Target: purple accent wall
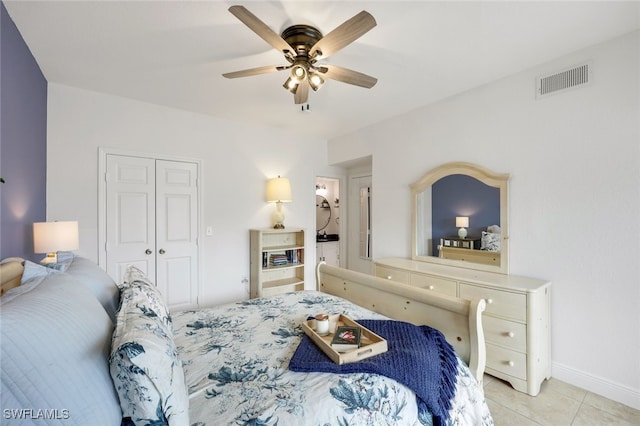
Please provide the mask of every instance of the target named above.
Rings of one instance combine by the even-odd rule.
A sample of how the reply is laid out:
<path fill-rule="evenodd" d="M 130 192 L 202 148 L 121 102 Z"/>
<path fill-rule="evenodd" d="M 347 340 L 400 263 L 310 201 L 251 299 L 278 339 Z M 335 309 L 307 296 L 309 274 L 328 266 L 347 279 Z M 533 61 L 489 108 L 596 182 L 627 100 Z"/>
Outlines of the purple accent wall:
<path fill-rule="evenodd" d="M 46 132 L 47 110 L 47 82 L 30 51 L 4 6 L 0 3 L 0 174 L 7 183 L 0 184 L 0 258 L 17 256 L 36 261 L 43 256 L 33 254 L 32 223 L 46 220 Z"/>
<path fill-rule="evenodd" d="M 432 185 L 432 216 L 433 250 L 434 255 L 438 254 L 437 246 L 441 237 L 448 237 L 457 236 L 458 230 L 455 225 L 455 217 L 460 216 L 469 216 L 468 237 L 480 237 L 482 230 L 486 230 L 489 225 L 500 225 L 500 193 L 499 189 L 487 185 L 469 176 L 457 174 L 444 177 Z"/>

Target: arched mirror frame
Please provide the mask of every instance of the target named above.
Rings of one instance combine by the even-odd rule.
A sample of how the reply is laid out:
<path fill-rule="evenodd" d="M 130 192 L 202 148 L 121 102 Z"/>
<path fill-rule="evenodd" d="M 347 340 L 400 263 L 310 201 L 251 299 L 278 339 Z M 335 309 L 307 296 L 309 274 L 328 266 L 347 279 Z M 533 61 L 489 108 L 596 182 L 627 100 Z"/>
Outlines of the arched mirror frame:
<path fill-rule="evenodd" d="M 316 232 L 320 233 L 319 232 L 325 229 L 329 225 L 332 215 L 332 210 L 330 205 L 328 201 L 324 196 L 320 195 L 316 195 Z M 319 226 L 319 222 L 322 222 L 322 226 Z"/>
<path fill-rule="evenodd" d="M 509 270 L 509 256 L 508 199 L 508 183 L 510 178 L 509 174 L 499 174 L 477 165 L 465 162 L 450 162 L 435 168 L 428 172 L 417 181 L 411 185 L 412 197 L 412 259 L 419 261 L 493 272 L 508 274 Z M 421 232 L 419 217 L 425 217 L 418 210 L 420 204 L 425 205 L 430 203 L 420 202 L 420 198 L 431 195 L 423 195 L 424 191 L 431 187 L 435 182 L 444 177 L 457 174 L 466 175 L 474 178 L 488 185 L 499 189 L 500 197 L 500 218 L 501 238 L 500 265 L 488 265 L 466 261 L 447 259 L 419 254 L 418 249 L 418 236 Z M 429 217 L 432 212 L 428 212 Z"/>

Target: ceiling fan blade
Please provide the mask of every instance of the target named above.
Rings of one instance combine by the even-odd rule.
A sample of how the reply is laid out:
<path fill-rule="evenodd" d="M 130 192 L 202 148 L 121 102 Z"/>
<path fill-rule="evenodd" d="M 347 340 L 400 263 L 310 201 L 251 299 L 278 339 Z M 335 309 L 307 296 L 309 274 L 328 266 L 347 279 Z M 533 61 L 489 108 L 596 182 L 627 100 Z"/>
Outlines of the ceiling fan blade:
<path fill-rule="evenodd" d="M 285 66 L 264 66 L 260 67 L 248 69 L 232 72 L 222 74 L 224 77 L 232 79 L 235 78 L 251 76 L 268 73 L 280 71 L 289 68 Z"/>
<path fill-rule="evenodd" d="M 377 82 L 377 78 L 355 71 L 333 65 L 328 65 L 324 64 L 322 67 L 318 67 L 318 69 L 325 77 L 346 83 L 366 88 L 372 88 Z"/>
<path fill-rule="evenodd" d="M 376 26 L 376 22 L 373 16 L 366 11 L 362 11 L 350 19 L 344 22 L 317 42 L 312 48 L 309 56 L 313 58 L 316 53 L 321 53 L 321 58 L 326 58 L 348 45 Z"/>
<path fill-rule="evenodd" d="M 307 81 L 306 80 L 302 80 L 299 84 L 296 91 L 294 95 L 294 98 L 295 104 L 301 104 L 306 103 L 308 99 L 309 89 L 309 85 Z"/>
<path fill-rule="evenodd" d="M 231 13 L 259 36 L 276 49 L 283 52 L 286 51 L 295 52 L 293 48 L 283 39 L 262 21 L 243 6 L 237 5 L 229 7 L 229 12 Z"/>

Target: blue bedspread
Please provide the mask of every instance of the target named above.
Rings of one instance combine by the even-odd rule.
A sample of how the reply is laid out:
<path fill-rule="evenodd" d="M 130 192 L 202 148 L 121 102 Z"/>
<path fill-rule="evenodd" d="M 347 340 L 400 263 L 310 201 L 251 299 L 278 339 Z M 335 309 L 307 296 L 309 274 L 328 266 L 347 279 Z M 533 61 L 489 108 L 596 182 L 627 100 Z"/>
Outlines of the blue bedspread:
<path fill-rule="evenodd" d="M 432 415 L 437 424 L 446 424 L 456 386 L 457 360 L 453 347 L 447 342 L 441 332 L 427 326 L 417 326 L 405 322 L 385 320 L 357 320 L 360 324 L 387 340 L 388 348 L 387 352 L 358 362 L 340 365 L 334 363 L 305 335 L 290 362 L 289 369 L 298 372 L 363 373 L 379 374 L 396 380 L 413 390 L 422 409 L 426 408 Z"/>

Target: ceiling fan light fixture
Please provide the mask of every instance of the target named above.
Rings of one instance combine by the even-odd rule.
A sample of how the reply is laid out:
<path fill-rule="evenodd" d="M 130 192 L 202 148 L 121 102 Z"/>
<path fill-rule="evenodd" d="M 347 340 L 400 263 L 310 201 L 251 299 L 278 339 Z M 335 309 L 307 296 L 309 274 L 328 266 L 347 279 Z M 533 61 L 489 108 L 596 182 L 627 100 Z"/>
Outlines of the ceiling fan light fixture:
<path fill-rule="evenodd" d="M 297 80 L 298 82 L 304 80 L 307 76 L 307 70 L 303 65 L 297 64 L 299 65 L 294 65 L 291 69 L 291 78 Z"/>
<path fill-rule="evenodd" d="M 283 87 L 292 93 L 295 94 L 297 90 L 299 83 L 299 81 L 289 76 L 283 85 Z"/>
<path fill-rule="evenodd" d="M 314 73 L 309 76 L 309 84 L 314 91 L 317 91 L 324 83 L 325 82 L 323 78 L 319 75 L 315 73 Z"/>
<path fill-rule="evenodd" d="M 373 16 L 364 10 L 344 22 L 327 34 L 323 35 L 321 31 L 314 27 L 306 24 L 287 26 L 280 35 L 275 32 L 266 24 L 240 4 L 229 7 L 229 12 L 233 15 L 251 30 L 275 49 L 283 54 L 288 65 L 278 66 L 265 66 L 222 74 L 227 78 L 238 78 L 285 70 L 289 70 L 289 75 L 283 85 L 286 90 L 294 94 L 294 101 L 295 105 L 307 103 L 310 86 L 316 92 L 324 83 L 325 79 L 337 80 L 341 82 L 366 88 L 371 88 L 376 84 L 377 79 L 362 73 L 333 65 L 327 66 L 317 65 L 318 60 L 325 59 L 351 44 L 377 25 Z"/>

